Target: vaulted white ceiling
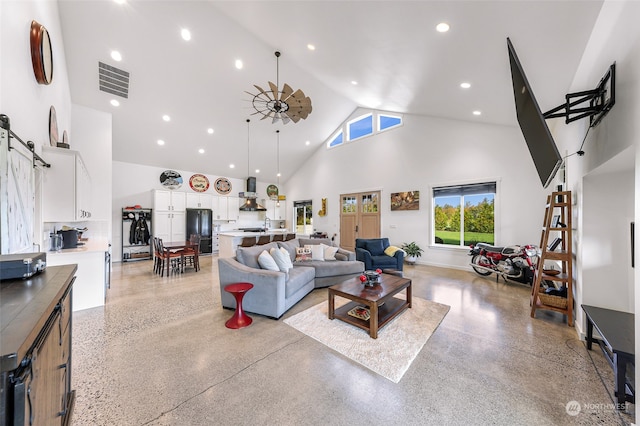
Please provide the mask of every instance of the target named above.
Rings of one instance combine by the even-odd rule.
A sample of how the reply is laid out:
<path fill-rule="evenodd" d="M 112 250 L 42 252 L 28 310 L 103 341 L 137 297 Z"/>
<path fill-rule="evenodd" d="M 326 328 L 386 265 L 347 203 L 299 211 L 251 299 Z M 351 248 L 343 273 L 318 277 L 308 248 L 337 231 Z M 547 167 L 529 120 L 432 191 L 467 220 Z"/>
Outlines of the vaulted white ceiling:
<path fill-rule="evenodd" d="M 240 178 L 255 174 L 260 181 L 276 182 L 276 129 L 280 129 L 281 181 L 285 181 L 313 152 L 319 148 L 357 107 L 502 125 L 516 126 L 506 41 L 510 36 L 543 111 L 563 103 L 603 1 L 154 1 L 127 1 L 121 5 L 112 0 L 58 1 L 73 103 L 113 113 L 113 160 Z M 276 80 L 276 49 L 282 52 L 279 62 L 279 81 L 301 90 L 312 99 L 313 111 L 305 121 L 283 125 L 253 114 L 249 92 L 255 93 L 254 83 L 264 88 Z M 130 94 L 115 108 L 108 103 L 114 96 L 98 90 L 98 61 L 130 72 Z M 451 30 L 441 34 L 434 29 L 439 22 L 448 22 Z M 182 28 L 189 28 L 193 38 L 187 43 L 179 36 Z M 118 50 L 124 58 L 119 63 L 110 58 L 111 50 Z M 234 64 L 238 58 L 245 64 L 239 71 Z M 470 82 L 470 89 L 460 89 L 461 82 Z M 172 118 L 168 123 L 161 118 L 165 114 Z M 477 117 L 472 114 L 475 109 L 483 113 Z M 165 141 L 164 147 L 157 144 L 158 138 Z"/>

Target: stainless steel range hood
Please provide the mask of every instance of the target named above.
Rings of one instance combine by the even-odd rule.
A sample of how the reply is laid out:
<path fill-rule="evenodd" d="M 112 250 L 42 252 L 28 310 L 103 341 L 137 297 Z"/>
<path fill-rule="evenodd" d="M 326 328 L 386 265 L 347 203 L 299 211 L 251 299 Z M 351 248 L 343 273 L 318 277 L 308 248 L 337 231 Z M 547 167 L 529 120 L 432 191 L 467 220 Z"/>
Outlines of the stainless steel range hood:
<path fill-rule="evenodd" d="M 256 184 L 256 177 L 248 177 L 246 187 L 247 191 L 239 194 L 240 198 L 245 198 L 245 202 L 239 208 L 240 211 L 266 211 L 266 208 L 261 205 L 257 203 Z"/>

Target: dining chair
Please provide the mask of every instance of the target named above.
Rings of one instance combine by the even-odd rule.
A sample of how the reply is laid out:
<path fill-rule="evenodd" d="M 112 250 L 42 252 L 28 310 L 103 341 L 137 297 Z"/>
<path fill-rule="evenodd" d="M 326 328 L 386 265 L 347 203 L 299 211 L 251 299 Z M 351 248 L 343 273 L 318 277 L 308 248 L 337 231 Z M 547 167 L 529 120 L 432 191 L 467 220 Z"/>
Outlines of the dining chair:
<path fill-rule="evenodd" d="M 253 237 L 243 237 L 243 239 L 241 242 L 240 246 L 243 247 L 248 247 L 255 246 L 256 244 L 256 238 L 255 236 Z"/>
<path fill-rule="evenodd" d="M 152 237 L 153 251 L 154 263 L 154 267 L 153 269 L 155 274 L 160 274 L 164 267 L 164 260 L 158 242 L 159 238 L 155 237 Z"/>
<path fill-rule="evenodd" d="M 258 237 L 257 245 L 261 245 L 268 244 L 270 241 L 271 243 L 271 235 L 262 235 Z"/>
<path fill-rule="evenodd" d="M 186 247 L 182 252 L 183 256 L 183 260 L 185 267 L 189 264 L 194 267 L 196 272 L 200 270 L 199 261 L 199 249 L 201 237 L 199 234 L 190 234 L 189 241 L 192 246 Z"/>
<path fill-rule="evenodd" d="M 162 260 L 162 265 L 160 269 L 161 276 L 165 275 L 164 274 L 164 265 L 166 264 L 167 275 L 169 275 L 171 269 L 175 271 L 182 272 L 184 262 L 183 254 L 183 250 L 177 251 L 171 251 L 164 248 L 163 244 L 162 239 L 158 238 L 157 243 L 159 249 L 159 253 Z"/>

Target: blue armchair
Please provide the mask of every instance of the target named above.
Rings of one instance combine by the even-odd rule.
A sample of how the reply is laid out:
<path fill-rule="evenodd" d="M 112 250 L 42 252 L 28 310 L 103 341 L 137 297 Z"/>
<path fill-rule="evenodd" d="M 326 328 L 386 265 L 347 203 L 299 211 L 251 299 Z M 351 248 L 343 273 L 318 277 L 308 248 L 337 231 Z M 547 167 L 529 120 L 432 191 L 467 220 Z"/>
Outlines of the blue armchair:
<path fill-rule="evenodd" d="M 374 270 L 378 268 L 383 269 L 394 269 L 399 271 L 403 271 L 404 252 L 400 250 L 396 251 L 393 256 L 385 255 L 385 250 L 390 246 L 388 238 L 379 238 L 375 239 L 356 239 L 355 243 L 356 259 L 365 263 L 365 270 Z"/>

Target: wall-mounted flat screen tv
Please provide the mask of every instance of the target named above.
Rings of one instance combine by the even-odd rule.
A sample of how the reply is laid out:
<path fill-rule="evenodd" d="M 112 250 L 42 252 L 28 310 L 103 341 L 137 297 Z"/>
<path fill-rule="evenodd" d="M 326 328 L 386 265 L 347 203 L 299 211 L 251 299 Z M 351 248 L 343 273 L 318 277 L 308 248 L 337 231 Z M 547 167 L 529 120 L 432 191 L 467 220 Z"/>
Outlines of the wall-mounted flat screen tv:
<path fill-rule="evenodd" d="M 519 125 L 544 188 L 549 185 L 562 163 L 562 159 L 534 95 L 511 41 L 507 38 L 508 49 L 517 118 Z"/>

